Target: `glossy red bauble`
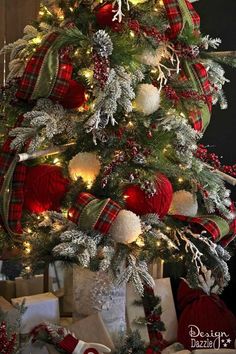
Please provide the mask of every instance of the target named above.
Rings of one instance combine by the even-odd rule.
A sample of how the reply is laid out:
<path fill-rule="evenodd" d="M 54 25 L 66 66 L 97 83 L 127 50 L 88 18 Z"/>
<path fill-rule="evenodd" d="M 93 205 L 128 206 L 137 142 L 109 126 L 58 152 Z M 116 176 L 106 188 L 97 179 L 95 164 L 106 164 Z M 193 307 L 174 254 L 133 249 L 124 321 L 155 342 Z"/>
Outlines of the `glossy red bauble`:
<path fill-rule="evenodd" d="M 86 94 L 85 87 L 81 84 L 77 82 L 78 81 L 72 79 L 72 80 L 69 81 L 69 88 L 67 92 L 60 101 L 59 103 L 65 108 L 69 109 L 73 109 L 81 107 L 86 101 L 86 99 L 85 92 Z"/>
<path fill-rule="evenodd" d="M 96 11 L 96 19 L 98 24 L 102 27 L 106 27 L 106 26 L 110 27 L 114 27 L 114 25 L 119 21 L 113 21 L 113 16 L 114 18 L 115 13 L 113 12 L 114 8 L 111 3 L 109 3 L 99 7 Z"/>
<path fill-rule="evenodd" d="M 156 194 L 153 196 L 149 196 L 137 185 L 130 185 L 126 187 L 123 194 L 125 198 L 126 208 L 132 211 L 138 215 L 143 215 L 151 213 L 159 214 L 158 215 L 161 219 L 168 213 L 172 199 L 173 195 L 173 190 L 171 182 L 169 181 L 167 177 L 161 174 L 157 174 L 156 183 Z"/>
<path fill-rule="evenodd" d="M 24 209 L 28 210 L 29 212 L 38 214 L 45 211 L 50 210 L 54 210 L 58 211 L 60 209 L 62 200 L 66 193 L 68 189 L 69 183 L 68 179 L 63 177 L 62 170 L 59 166 L 43 164 L 44 165 L 40 165 L 32 167 L 28 167 L 27 172 L 25 183 L 24 198 Z"/>

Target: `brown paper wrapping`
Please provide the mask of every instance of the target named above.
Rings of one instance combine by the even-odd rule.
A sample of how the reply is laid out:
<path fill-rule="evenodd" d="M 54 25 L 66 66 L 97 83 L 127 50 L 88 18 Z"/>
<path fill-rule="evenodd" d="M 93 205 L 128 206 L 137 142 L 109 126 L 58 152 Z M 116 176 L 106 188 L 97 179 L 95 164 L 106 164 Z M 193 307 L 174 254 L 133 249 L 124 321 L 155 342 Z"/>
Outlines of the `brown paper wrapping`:
<path fill-rule="evenodd" d="M 170 344 L 176 341 L 177 335 L 177 326 L 178 326 L 176 313 L 170 280 L 169 278 L 164 278 L 160 279 L 155 279 L 154 294 L 161 298 L 161 303 L 162 311 L 161 320 L 165 323 L 166 331 L 162 331 L 163 338 Z M 140 297 L 134 289 L 132 285 L 128 283 L 127 290 L 126 308 L 127 314 L 127 318 L 128 326 L 133 330 L 139 330 L 142 339 L 148 344 L 149 342 L 149 338 L 148 331 L 146 326 L 137 324 L 137 318 L 145 318 L 145 315 L 143 306 L 136 305 L 135 301 L 140 300 Z"/>
<path fill-rule="evenodd" d="M 16 322 L 18 315 L 18 314 L 17 310 L 13 307 L 11 303 L 10 303 L 4 298 L 0 296 L 0 306 L 1 312 L 2 310 L 5 315 L 5 319 L 10 325 L 14 325 Z"/>
<path fill-rule="evenodd" d="M 71 267 L 69 268 L 65 268 L 64 271 L 64 287 L 63 306 L 63 312 L 73 312 L 73 297 L 74 299 L 73 292 L 73 268 Z"/>
<path fill-rule="evenodd" d="M 73 333 L 74 333 L 77 338 L 89 343 L 99 343 L 105 345 L 114 351 L 114 345 L 109 334 L 99 313 L 96 313 L 72 324 L 67 328 Z M 47 348 L 50 354 L 60 354 L 52 345 L 47 345 Z"/>
<path fill-rule="evenodd" d="M 11 301 L 11 299 L 16 297 L 16 292 L 15 281 L 5 280 L 1 280 L 0 283 L 0 296 L 4 297 L 7 301 Z"/>
<path fill-rule="evenodd" d="M 236 349 L 200 349 L 192 351 L 192 354 L 236 354 Z"/>
<path fill-rule="evenodd" d="M 42 275 L 36 275 L 28 279 L 26 279 L 21 277 L 17 277 L 15 278 L 16 290 L 16 296 L 14 297 L 19 297 L 35 295 L 40 294 L 44 292 L 44 276 Z M 52 288 L 52 280 L 53 279 L 49 278 L 49 292 Z"/>

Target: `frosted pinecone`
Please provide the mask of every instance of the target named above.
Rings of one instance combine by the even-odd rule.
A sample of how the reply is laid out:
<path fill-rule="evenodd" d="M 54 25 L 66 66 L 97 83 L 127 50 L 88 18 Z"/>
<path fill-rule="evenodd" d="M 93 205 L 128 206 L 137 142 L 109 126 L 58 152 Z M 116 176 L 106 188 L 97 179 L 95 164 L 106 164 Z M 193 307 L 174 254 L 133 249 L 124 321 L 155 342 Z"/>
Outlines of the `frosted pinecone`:
<path fill-rule="evenodd" d="M 109 35 L 103 30 L 100 30 L 96 32 L 93 37 L 93 47 L 96 52 L 101 56 L 103 57 L 107 57 L 111 55 L 113 50 L 113 44 L 111 39 Z"/>

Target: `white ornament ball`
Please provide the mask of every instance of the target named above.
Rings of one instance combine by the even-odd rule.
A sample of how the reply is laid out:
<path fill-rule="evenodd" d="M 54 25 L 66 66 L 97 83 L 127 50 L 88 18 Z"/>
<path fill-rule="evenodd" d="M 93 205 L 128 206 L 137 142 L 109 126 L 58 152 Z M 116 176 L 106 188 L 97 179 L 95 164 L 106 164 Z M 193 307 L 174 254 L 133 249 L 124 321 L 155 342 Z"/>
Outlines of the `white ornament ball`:
<path fill-rule="evenodd" d="M 141 63 L 146 65 L 153 66 L 155 66 L 154 67 L 159 65 L 161 60 L 163 56 L 163 51 L 162 47 L 160 47 L 155 50 L 144 50 L 144 52 L 140 55 L 139 59 Z"/>
<path fill-rule="evenodd" d="M 94 181 L 99 174 L 101 166 L 101 164 L 96 154 L 95 153 L 87 152 L 82 152 L 84 153 L 79 153 L 72 158 L 69 163 L 68 168 L 69 174 L 72 180 L 76 180 L 80 177 L 82 178 L 84 182 L 89 186 L 87 187 L 91 187 Z"/>
<path fill-rule="evenodd" d="M 174 192 L 172 202 L 168 213 L 171 215 L 181 215 L 185 216 L 194 217 L 197 215 L 198 209 L 198 205 L 196 196 L 189 192 L 184 190 L 182 190 Z"/>
<path fill-rule="evenodd" d="M 130 211 L 126 210 L 121 210 L 112 225 L 110 229 L 110 234 L 113 239 L 117 242 L 119 243 L 128 244 L 133 242 L 137 240 L 142 231 L 141 227 L 141 223 L 140 219 L 137 215 Z"/>
<path fill-rule="evenodd" d="M 149 115 L 157 111 L 160 105 L 160 93 L 156 87 L 154 85 L 150 84 L 141 84 L 138 86 L 138 90 L 135 101 L 135 107 L 138 112 L 142 112 L 145 115 Z"/>

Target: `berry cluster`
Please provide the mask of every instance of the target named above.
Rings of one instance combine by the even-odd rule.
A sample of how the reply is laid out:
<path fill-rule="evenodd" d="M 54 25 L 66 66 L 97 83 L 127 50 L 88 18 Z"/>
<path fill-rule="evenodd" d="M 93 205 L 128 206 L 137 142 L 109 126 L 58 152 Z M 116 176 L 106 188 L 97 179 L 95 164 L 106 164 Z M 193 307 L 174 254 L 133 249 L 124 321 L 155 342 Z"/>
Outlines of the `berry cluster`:
<path fill-rule="evenodd" d="M 232 165 L 222 165 L 219 157 L 214 153 L 209 153 L 207 149 L 204 145 L 200 144 L 196 152 L 196 157 L 205 162 L 209 164 L 214 168 L 219 170 L 225 173 L 234 177 L 236 177 L 236 164 Z"/>

